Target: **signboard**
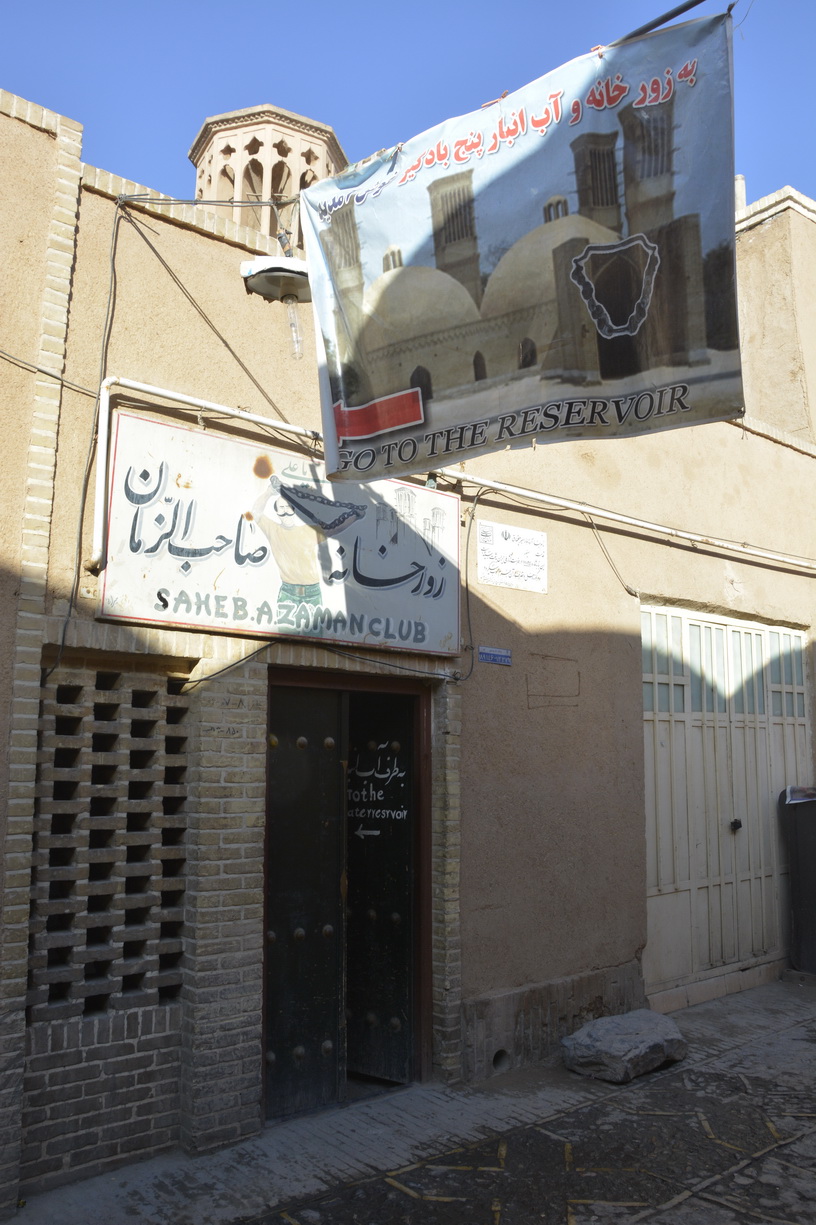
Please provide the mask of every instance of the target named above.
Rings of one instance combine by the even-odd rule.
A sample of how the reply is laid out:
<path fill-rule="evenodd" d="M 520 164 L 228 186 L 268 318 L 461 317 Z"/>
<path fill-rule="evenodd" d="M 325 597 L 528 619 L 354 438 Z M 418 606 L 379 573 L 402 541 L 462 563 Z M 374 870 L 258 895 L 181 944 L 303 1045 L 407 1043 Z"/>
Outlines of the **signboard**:
<path fill-rule="evenodd" d="M 506 666 L 512 666 L 512 654 L 510 649 L 479 646 L 478 651 L 478 657 L 480 662 L 484 662 Z"/>
<path fill-rule="evenodd" d="M 390 480 L 343 488 L 341 499 L 317 461 L 216 432 L 184 427 L 122 411 L 114 416 L 106 562 L 102 580 L 101 616 L 109 619 L 269 637 L 283 636 L 436 654 L 459 652 L 459 501 L 456 495 Z"/>
<path fill-rule="evenodd" d="M 509 524 L 477 520 L 477 570 L 479 583 L 542 593 L 547 593 L 547 536 L 544 532 L 522 528 Z"/>
<path fill-rule="evenodd" d="M 301 212 L 317 322 L 323 345 L 322 396 L 328 473 L 334 478 L 355 480 L 429 470 L 474 454 L 539 441 L 615 437 L 739 416 L 743 412 L 735 295 L 732 89 L 729 17 L 720 16 L 677 25 L 579 58 L 480 110 L 445 123 L 303 191 Z"/>

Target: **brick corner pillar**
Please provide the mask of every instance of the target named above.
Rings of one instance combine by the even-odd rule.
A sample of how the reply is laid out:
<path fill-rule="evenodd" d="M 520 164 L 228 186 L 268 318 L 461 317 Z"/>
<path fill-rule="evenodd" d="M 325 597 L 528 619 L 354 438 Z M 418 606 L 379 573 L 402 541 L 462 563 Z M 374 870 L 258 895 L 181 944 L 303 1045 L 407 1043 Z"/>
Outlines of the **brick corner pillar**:
<path fill-rule="evenodd" d="M 25 1051 L 25 1037 L 24 1008 L 4 996 L 0 1004 L 0 1221 L 10 1219 L 17 1209 L 22 1138 L 21 1124 L 22 1097 Z"/>
<path fill-rule="evenodd" d="M 10 733 L 0 777 L 0 1221 L 14 1215 L 18 1204 L 22 1141 L 23 1086 L 26 1061 L 26 1003 L 33 824 L 34 820 L 41 657 L 58 434 L 62 399 L 61 376 L 65 366 L 81 178 L 82 125 L 0 89 L 0 114 L 29 129 L 52 137 L 51 197 L 41 196 L 40 222 L 29 217 L 35 252 L 39 240 L 42 261 L 7 295 L 17 311 L 37 311 L 38 340 L 30 355 L 34 364 L 26 396 L 14 405 L 18 428 L 29 431 L 26 466 L 13 475 L 25 488 L 19 539 L 19 586 L 11 651 L 2 660 L 2 702 L 10 701 Z M 43 279 L 38 304 L 30 295 Z M 42 158 L 42 146 L 32 142 L 32 154 Z M 16 166 L 8 167 L 13 185 Z"/>
<path fill-rule="evenodd" d="M 181 1076 L 181 1143 L 188 1153 L 206 1152 L 258 1133 L 262 1125 L 262 1013 L 267 691 L 266 667 L 250 665 L 204 682 L 198 689 L 193 809 L 189 828 L 190 850 L 186 927 L 190 934 L 185 949 L 186 965 L 182 995 Z"/>

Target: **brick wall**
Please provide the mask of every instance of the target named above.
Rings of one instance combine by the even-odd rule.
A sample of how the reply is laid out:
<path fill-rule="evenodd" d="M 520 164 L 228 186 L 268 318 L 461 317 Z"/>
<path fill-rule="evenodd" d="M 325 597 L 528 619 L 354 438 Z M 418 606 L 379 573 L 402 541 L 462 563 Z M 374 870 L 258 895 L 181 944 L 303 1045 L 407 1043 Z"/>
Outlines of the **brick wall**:
<path fill-rule="evenodd" d="M 238 666 L 219 674 L 226 660 L 202 662 L 200 685 L 185 683 L 172 659 L 94 651 L 76 643 L 40 688 L 36 793 L 31 859 L 26 1049 L 22 1120 L 23 1147 L 22 1186 L 30 1193 L 181 1144 L 188 1152 L 204 1152 L 257 1133 L 264 1122 L 261 1115 L 264 873 L 268 675 L 266 661 L 241 664 L 239 645 L 224 646 Z M 452 686 L 437 684 L 433 696 L 432 844 L 434 1073 L 450 1080 L 462 1076 L 458 918 L 459 836 L 458 779 L 459 697 Z M 297 662 L 310 666 L 324 662 L 304 645 Z M 113 630 L 76 627 L 75 636 L 93 638 Z M 357 661 L 343 670 L 388 672 L 372 660 L 364 670 Z M 291 644 L 269 649 L 292 654 Z"/>
<path fill-rule="evenodd" d="M 179 1140 L 180 1007 L 176 1004 L 169 1008 L 138 1008 L 127 1012 L 30 1025 L 27 1031 L 24 1096 L 21 1194 L 42 1191 L 76 1177 L 79 1171 L 101 1172 L 131 1158 L 166 1148 Z"/>
<path fill-rule="evenodd" d="M 195 818 L 190 824 L 187 964 L 184 983 L 184 1021 L 182 1033 L 182 1141 L 188 1152 L 204 1151 L 257 1133 L 261 1126 L 262 1061 L 261 1056 L 264 884 L 264 842 L 267 706 L 267 668 L 262 664 L 252 664 L 205 682 L 196 693 L 198 722 L 192 783 L 196 793 Z"/>
<path fill-rule="evenodd" d="M 59 378 L 64 371 L 76 223 L 81 175 L 81 126 L 0 90 L 0 112 L 52 135 L 56 142 L 56 171 L 47 244 L 44 254 L 46 287 L 41 307 L 39 345 L 31 357 L 40 370 L 31 380 L 28 459 L 26 470 L 16 475 L 26 484 L 21 531 L 21 569 L 13 659 L 8 801 L 2 851 L 4 881 L 0 922 L 0 1144 L 0 1218 L 15 1210 L 21 1146 L 20 1119 L 25 1038 L 24 1005 L 28 939 L 28 910 L 33 784 L 37 750 L 37 725 L 42 642 L 41 625 L 44 609 L 58 432 L 62 390 Z"/>
<path fill-rule="evenodd" d="M 190 700 L 180 692 L 184 680 L 147 669 L 124 671 L 106 656 L 91 653 L 47 671 L 40 690 L 37 764 L 31 849 L 25 1070 L 23 1079 L 21 1185 L 40 1191 L 83 1173 L 99 1172 L 133 1156 L 153 1153 L 179 1140 L 182 962 L 185 950 Z"/>
<path fill-rule="evenodd" d="M 461 833 L 460 787 L 460 742 L 461 694 L 453 686 L 439 686 L 434 694 L 433 713 L 432 851 L 432 984 L 433 1006 L 433 1064 L 435 1074 L 447 1082 L 462 1079 L 461 964 L 460 892 Z"/>
<path fill-rule="evenodd" d="M 30 881 L 29 946 L 27 1017 L 29 1022 L 91 1015 L 109 1010 L 120 1011 L 176 999 L 180 990 L 187 852 L 189 699 L 181 694 L 182 679 L 114 668 L 103 657 L 80 666 L 61 666 L 46 674 L 41 693 Z"/>

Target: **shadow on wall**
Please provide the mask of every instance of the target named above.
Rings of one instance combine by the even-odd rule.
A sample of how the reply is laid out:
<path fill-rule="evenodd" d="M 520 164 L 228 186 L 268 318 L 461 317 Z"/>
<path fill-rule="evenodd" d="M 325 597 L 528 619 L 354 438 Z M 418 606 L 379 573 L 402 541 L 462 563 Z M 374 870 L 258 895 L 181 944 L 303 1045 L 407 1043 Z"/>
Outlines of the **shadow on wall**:
<path fill-rule="evenodd" d="M 178 1143 L 196 1128 L 196 1093 L 241 1098 L 246 1135 L 259 1123 L 260 1072 L 238 1088 L 229 1061 L 202 1081 L 192 1050 L 200 1040 L 221 1051 L 230 1032 L 230 1047 L 261 1068 L 260 1040 L 269 684 L 279 684 L 292 657 L 291 638 L 260 644 L 256 658 L 190 685 L 198 659 L 151 656 L 152 631 L 123 623 L 107 633 L 116 650 L 97 652 L 89 622 L 71 624 L 62 656 L 48 649 L 42 683 L 29 876 L 23 891 L 30 902 L 27 1005 L 29 1061 L 25 1117 L 24 1177 L 42 1187 Z M 458 682 L 430 681 L 437 694 L 462 696 L 460 765 L 448 760 L 451 815 L 461 787 L 462 851 L 437 847 L 432 871 L 458 875 L 463 1004 L 477 1011 L 482 999 L 636 962 L 646 938 L 646 892 L 676 893 L 691 869 L 733 877 L 735 863 L 710 858 L 724 815 L 745 825 L 742 893 L 773 889 L 779 862 L 755 852 L 773 841 L 777 730 L 798 726 L 805 699 L 801 643 L 767 627 L 734 628 L 666 609 L 645 610 L 643 639 L 636 634 L 525 628 L 543 620 L 548 596 L 477 584 L 474 534 L 470 535 L 463 627 L 474 652 L 433 661 L 436 675 L 462 671 Z M 717 812 L 667 797 L 659 784 L 668 767 L 694 777 L 695 759 L 677 757 L 678 735 L 727 737 L 729 762 L 748 723 L 768 748 L 752 796 L 740 791 L 738 772 L 721 777 Z M 316 693 L 349 693 L 368 681 L 358 668 L 346 670 L 345 644 L 314 648 Z M 76 1089 L 77 1119 L 89 1095 L 86 1080 L 99 1087 L 69 1154 L 51 1152 L 48 1131 Z M 397 696 L 410 672 L 382 669 L 394 656 L 370 652 L 376 694 Z M 337 535 L 325 534 L 317 549 L 322 569 L 337 562 Z M 410 544 L 432 559 L 436 546 L 420 523 Z M 694 862 L 700 816 L 709 830 L 705 864 Z M 441 728 L 438 706 L 434 755 L 443 762 L 442 729 L 454 746 L 458 727 Z M 384 503 L 378 538 L 387 550 L 395 525 Z M 558 530 L 557 517 L 530 513 L 528 522 Z M 126 1083 L 129 1097 L 109 1113 L 109 1097 Z M 486 520 L 504 511 L 486 498 L 478 505 Z M 644 763 L 643 717 L 651 734 Z M 403 650 L 398 663 L 410 671 L 413 659 Z M 670 861 L 663 830 L 674 830 Z M 204 968 L 210 941 L 214 979 Z M 271 508 L 280 520 L 292 503 Z M 140 1067 L 127 1070 L 135 1048 Z"/>

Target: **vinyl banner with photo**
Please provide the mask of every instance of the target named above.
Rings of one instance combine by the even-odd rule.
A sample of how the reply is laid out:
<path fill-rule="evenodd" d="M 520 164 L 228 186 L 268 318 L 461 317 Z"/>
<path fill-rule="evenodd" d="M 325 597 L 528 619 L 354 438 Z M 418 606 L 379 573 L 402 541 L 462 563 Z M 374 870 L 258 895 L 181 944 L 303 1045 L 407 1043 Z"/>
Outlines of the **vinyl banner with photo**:
<path fill-rule="evenodd" d="M 301 210 L 315 311 L 324 353 L 322 392 L 328 475 L 353 481 L 424 471 L 483 452 L 540 441 L 616 437 L 740 416 L 743 411 L 735 288 L 732 72 L 729 18 L 725 15 L 670 27 L 572 61 L 518 91 L 306 189 Z"/>
<path fill-rule="evenodd" d="M 323 463 L 212 429 L 198 429 L 119 410 L 114 418 L 105 567 L 103 571 L 100 615 L 106 619 L 264 637 L 304 638 L 323 642 L 445 655 L 459 653 L 459 499 L 451 493 L 389 480 L 337 487 L 326 481 Z"/>

